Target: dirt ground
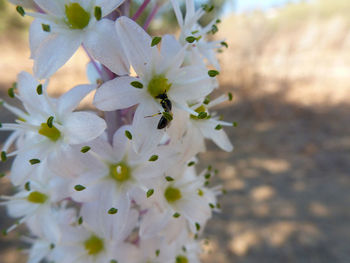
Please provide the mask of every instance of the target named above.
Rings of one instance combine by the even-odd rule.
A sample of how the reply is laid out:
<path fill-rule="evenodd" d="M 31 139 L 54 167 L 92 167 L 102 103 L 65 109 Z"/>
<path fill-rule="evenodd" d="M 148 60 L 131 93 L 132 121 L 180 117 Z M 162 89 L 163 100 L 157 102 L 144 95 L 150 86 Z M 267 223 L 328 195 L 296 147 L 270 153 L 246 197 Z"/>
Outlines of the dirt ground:
<path fill-rule="evenodd" d="M 251 57 L 252 51 L 246 51 L 248 55 L 244 56 L 232 47 L 222 59 L 224 72 L 221 76 L 224 92 L 231 91 L 235 97 L 233 103 L 223 105 L 218 110 L 226 120 L 238 122 L 238 128 L 226 129 L 236 149 L 231 153 L 225 153 L 208 142 L 209 152 L 200 156 L 204 164 L 212 164 L 219 169 L 219 178 L 215 181 L 224 185 L 228 193 L 221 198 L 222 213 L 217 215 L 207 224 L 206 235 L 208 242 L 204 245 L 206 252 L 203 256 L 203 263 L 348 263 L 350 259 L 350 110 L 349 82 L 337 75 L 323 76 L 319 72 L 316 79 L 311 65 L 319 65 L 314 61 L 303 60 L 309 71 L 300 76 L 282 74 L 298 68 L 301 64 L 282 69 L 277 66 L 272 67 L 266 52 L 260 50 Z M 13 49 L 13 43 L 0 42 L 0 89 L 3 96 L 20 69 L 30 69 L 31 65 L 30 61 L 25 59 L 29 54 L 27 48 Z M 86 61 L 86 57 L 82 54 L 75 57 L 68 66 L 59 72 L 53 83 L 53 93 L 64 86 L 68 86 L 83 78 L 83 67 L 74 67 Z M 17 233 L 0 239 L 0 263 L 23 263 L 23 255 L 17 251 Z M 5 210 L 1 208 L 0 225 L 3 229 L 12 222 L 5 216 Z M 10 189 L 6 179 L 1 179 L 0 192 L 7 193 Z M 2 122 L 10 121 L 12 117 L 1 109 L 0 118 Z M 233 32 L 232 22 L 224 24 L 227 33 Z M 246 66 L 260 64 L 264 60 L 266 68 Z M 0 163 L 1 171 L 6 171 L 10 165 Z M 350 67 L 342 63 L 341 69 L 350 73 Z M 234 47 L 236 38 L 232 35 L 229 44 Z M 0 142 L 6 138 L 6 133 L 0 133 Z M 279 57 L 287 59 L 286 55 L 280 52 Z M 327 99 L 331 94 L 333 99 L 330 103 Z M 279 68 L 278 74 L 272 74 Z M 291 61 L 290 52 L 287 60 Z M 250 62 L 246 63 L 247 56 Z M 337 86 L 330 85 L 336 82 Z"/>

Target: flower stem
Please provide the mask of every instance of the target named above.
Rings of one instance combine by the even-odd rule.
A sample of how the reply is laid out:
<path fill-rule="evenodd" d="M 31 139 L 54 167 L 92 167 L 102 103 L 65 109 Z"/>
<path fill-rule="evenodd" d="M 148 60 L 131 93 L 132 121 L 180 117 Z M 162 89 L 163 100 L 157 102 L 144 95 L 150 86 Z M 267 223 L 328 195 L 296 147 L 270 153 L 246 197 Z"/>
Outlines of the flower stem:
<path fill-rule="evenodd" d="M 101 69 L 97 64 L 96 62 L 92 57 L 84 45 L 83 43 L 82 46 L 88 57 L 89 57 L 90 61 L 93 65 L 96 70 L 101 77 L 102 78 L 103 78 L 103 74 Z"/>
<path fill-rule="evenodd" d="M 133 17 L 132 18 L 134 21 L 138 19 L 145 9 L 151 0 L 144 0 L 144 1 L 139 8 L 135 13 Z"/>
<path fill-rule="evenodd" d="M 154 17 L 158 11 L 160 6 L 157 4 L 156 3 L 152 10 L 150 14 L 147 18 L 145 23 L 143 27 L 146 31 L 147 29 Z"/>

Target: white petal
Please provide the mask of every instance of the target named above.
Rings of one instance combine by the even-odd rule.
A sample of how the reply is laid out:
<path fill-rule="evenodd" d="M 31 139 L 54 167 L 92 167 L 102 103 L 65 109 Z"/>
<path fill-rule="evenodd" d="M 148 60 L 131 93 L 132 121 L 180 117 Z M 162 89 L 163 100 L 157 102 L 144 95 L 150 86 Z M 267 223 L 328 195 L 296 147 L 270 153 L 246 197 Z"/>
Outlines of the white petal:
<path fill-rule="evenodd" d="M 119 40 L 127 56 L 130 63 L 133 67 L 139 76 L 145 71 L 145 65 L 150 63 L 153 52 L 157 51 L 157 47 L 151 47 L 152 38 L 136 23 L 132 20 L 124 16 L 117 19 L 116 24 L 116 28 Z"/>
<path fill-rule="evenodd" d="M 143 103 L 139 105 L 135 113 L 133 123 L 133 143 L 134 150 L 138 153 L 144 153 L 153 150 L 157 146 L 164 135 L 164 130 L 157 129 L 158 123 L 161 117 L 159 115 L 152 117 L 148 117 L 155 114 L 160 111 L 158 110 L 158 106 L 155 102 L 151 101 L 148 103 Z"/>
<path fill-rule="evenodd" d="M 49 105 L 47 100 L 44 95 L 39 95 L 36 90 L 39 83 L 32 75 L 26 72 L 22 71 L 18 76 L 17 81 L 18 85 L 17 85 L 20 97 L 26 109 L 30 114 L 37 115 L 44 112 L 50 115 L 51 111 L 51 107 Z"/>
<path fill-rule="evenodd" d="M 181 49 L 182 47 L 178 41 L 177 41 L 173 35 L 165 35 L 162 37 L 161 46 L 161 55 L 165 58 L 172 57 L 176 55 Z"/>
<path fill-rule="evenodd" d="M 34 0 L 39 7 L 45 11 L 52 14 L 56 16 L 64 16 L 65 14 L 64 5 L 64 1 L 62 0 Z"/>
<path fill-rule="evenodd" d="M 12 3 L 16 5 L 19 5 L 23 7 L 28 8 L 35 9 L 36 7 L 36 5 L 34 1 L 32 0 L 8 0 Z"/>
<path fill-rule="evenodd" d="M 114 79 L 103 84 L 97 91 L 94 98 L 94 105 L 101 110 L 106 111 L 110 111 L 114 110 L 127 108 L 134 105 L 139 103 L 142 98 L 143 91 L 137 88 L 133 87 L 130 83 L 134 81 L 141 81 L 135 78 L 129 77 L 118 77 Z"/>
<path fill-rule="evenodd" d="M 69 144 L 78 144 L 87 142 L 92 140 L 102 134 L 106 127 L 105 121 L 101 118 L 94 114 L 85 112 L 74 112 L 65 119 L 63 124 L 64 128 L 64 132 L 65 138 Z"/>
<path fill-rule="evenodd" d="M 212 84 L 211 79 L 207 74 L 207 72 L 201 68 L 197 68 L 192 66 L 182 68 L 180 72 L 170 80 L 175 85 L 169 90 L 168 95 L 176 101 L 189 101 L 198 100 L 203 98 L 210 93 L 211 93 L 214 88 Z"/>
<path fill-rule="evenodd" d="M 129 139 L 126 137 L 125 132 L 127 129 L 132 135 L 133 133 L 132 126 L 128 125 L 124 125 L 126 126 L 123 126 L 116 131 L 113 137 L 113 148 L 114 154 L 118 160 L 118 161 L 122 159 L 126 152 L 128 146 L 129 148 Z"/>
<path fill-rule="evenodd" d="M 33 70 L 36 77 L 40 79 L 48 78 L 67 62 L 69 58 L 73 55 L 78 48 L 82 42 L 82 37 L 78 34 L 72 34 L 68 32 L 65 34 L 60 34 L 48 33 L 48 36 L 41 44 L 36 50 L 35 54 L 31 54 L 34 60 L 34 66 Z"/>
<path fill-rule="evenodd" d="M 100 6 L 102 10 L 102 16 L 106 16 L 107 15 L 120 6 L 125 0 L 112 0 L 114 1 L 108 0 L 96 0 L 96 6 Z"/>
<path fill-rule="evenodd" d="M 57 106 L 57 112 L 59 116 L 63 117 L 73 111 L 79 104 L 84 97 L 89 93 L 96 88 L 97 88 L 97 85 L 78 85 L 70 90 L 64 94 L 58 99 Z"/>
<path fill-rule="evenodd" d="M 29 33 L 29 40 L 31 53 L 31 57 L 34 57 L 37 52 L 38 49 L 44 40 L 49 36 L 48 33 L 48 32 L 43 31 L 42 26 L 43 23 L 46 23 L 44 24 L 48 23 L 43 21 L 45 20 L 40 19 L 36 18 L 38 19 L 34 19 L 34 20 L 30 26 Z"/>
<path fill-rule="evenodd" d="M 224 130 L 217 130 L 215 129 L 216 125 L 208 121 L 202 121 L 205 122 L 201 124 L 201 128 L 200 129 L 202 133 L 205 137 L 214 141 L 217 146 L 218 146 L 225 151 L 230 152 L 234 149 L 229 139 Z"/>
<path fill-rule="evenodd" d="M 110 70 L 118 75 L 124 75 L 129 73 L 129 64 L 125 56 L 116 33 L 114 25 L 114 22 L 108 19 L 103 19 L 95 25 L 94 30 L 90 32 L 85 39 L 84 42 L 85 47 L 87 48 L 92 56 L 106 66 Z M 113 3 L 115 1 L 109 1 Z"/>

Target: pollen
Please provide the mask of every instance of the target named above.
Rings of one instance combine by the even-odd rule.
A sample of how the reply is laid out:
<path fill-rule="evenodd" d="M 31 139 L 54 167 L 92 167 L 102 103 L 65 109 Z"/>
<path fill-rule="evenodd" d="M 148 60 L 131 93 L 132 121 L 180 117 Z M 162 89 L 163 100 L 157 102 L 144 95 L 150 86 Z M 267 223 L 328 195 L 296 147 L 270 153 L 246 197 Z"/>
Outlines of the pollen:
<path fill-rule="evenodd" d="M 151 95 L 151 96 L 155 98 L 160 95 L 165 93 L 168 92 L 172 84 L 167 82 L 169 80 L 162 75 L 158 75 L 154 77 L 153 77 L 151 81 L 149 82 L 148 87 L 148 91 Z"/>
<path fill-rule="evenodd" d="M 98 237 L 94 235 L 91 236 L 91 237 L 84 242 L 84 246 L 86 251 L 87 251 L 89 255 L 96 255 L 101 252 L 104 248 L 104 245 L 103 240 Z"/>
<path fill-rule="evenodd" d="M 45 203 L 48 197 L 46 197 L 48 196 L 42 193 L 37 191 L 34 191 L 30 193 L 27 198 L 28 201 L 34 203 L 41 204 Z"/>
<path fill-rule="evenodd" d="M 57 141 L 61 136 L 61 132 L 54 126 L 52 124 L 52 127 L 50 128 L 47 123 L 42 123 L 38 132 L 40 134 L 47 137 L 48 138 L 53 141 Z"/>
<path fill-rule="evenodd" d="M 115 180 L 120 183 L 124 182 L 130 179 L 131 177 L 131 173 L 130 169 L 124 162 L 120 162 L 120 163 L 114 165 L 110 165 L 110 176 Z"/>
<path fill-rule="evenodd" d="M 78 3 L 70 3 L 69 5 L 65 5 L 65 12 L 67 20 L 66 22 L 70 28 L 75 29 L 83 29 L 89 24 L 90 18 L 90 14 Z"/>
<path fill-rule="evenodd" d="M 182 198 L 181 191 L 177 188 L 173 187 L 169 186 L 170 187 L 167 187 L 164 193 L 164 195 L 166 199 L 169 203 L 172 203 L 177 201 Z"/>

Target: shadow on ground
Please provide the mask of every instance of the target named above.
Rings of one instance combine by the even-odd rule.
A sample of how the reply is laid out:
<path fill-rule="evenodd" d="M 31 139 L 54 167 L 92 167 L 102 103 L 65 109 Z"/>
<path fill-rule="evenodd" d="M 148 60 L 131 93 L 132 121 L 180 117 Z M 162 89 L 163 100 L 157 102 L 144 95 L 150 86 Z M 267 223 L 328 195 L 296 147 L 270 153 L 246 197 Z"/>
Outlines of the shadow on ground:
<path fill-rule="evenodd" d="M 232 263 L 278 263 L 282 262 L 315 263 L 349 263 L 350 253 L 349 247 L 350 239 L 350 114 L 350 105 L 345 104 L 328 107 L 324 105 L 307 107 L 289 103 L 285 99 L 288 92 L 288 86 L 282 82 L 278 93 L 254 97 L 251 89 L 225 87 L 232 91 L 240 98 L 235 103 L 219 110 L 227 120 L 238 122 L 239 126 L 235 129 L 227 130 L 235 146 L 235 152 L 227 154 L 210 144 L 210 152 L 201 157 L 208 163 L 215 163 L 220 170 L 220 179 L 227 191 L 226 195 L 221 198 L 222 214 L 216 215 L 208 225 L 207 234 L 209 241 L 207 245 L 208 254 L 204 258 L 203 262 Z"/>

